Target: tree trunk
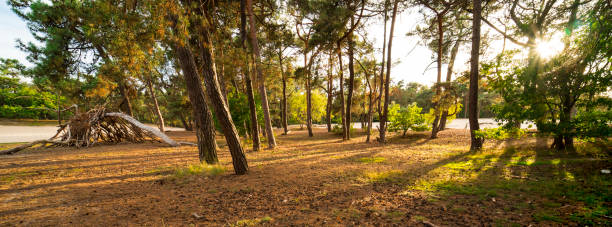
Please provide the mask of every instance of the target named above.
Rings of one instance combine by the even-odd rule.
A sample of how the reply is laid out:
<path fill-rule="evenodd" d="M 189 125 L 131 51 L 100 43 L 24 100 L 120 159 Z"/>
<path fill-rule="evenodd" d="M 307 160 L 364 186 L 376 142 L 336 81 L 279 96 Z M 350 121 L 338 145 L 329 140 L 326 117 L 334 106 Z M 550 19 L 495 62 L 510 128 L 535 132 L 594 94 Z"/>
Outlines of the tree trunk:
<path fill-rule="evenodd" d="M 192 126 L 188 123 L 185 117 L 181 112 L 179 115 L 179 117 L 181 122 L 183 126 L 186 131 L 193 131 L 193 130 Z"/>
<path fill-rule="evenodd" d="M 156 95 L 154 91 L 152 82 L 152 78 L 149 78 L 147 81 L 147 86 L 153 102 L 155 110 L 155 114 L 157 115 L 158 121 L 158 127 L 161 132 L 165 132 L 165 126 L 164 119 L 159 107 L 158 101 L 156 97 Z"/>
<path fill-rule="evenodd" d="M 313 137 L 312 126 L 312 111 L 311 92 L 312 88 L 311 87 L 310 71 L 310 67 L 308 67 L 306 53 L 304 53 L 304 59 L 306 74 L 306 85 L 305 83 L 306 91 L 307 111 L 307 116 L 306 123 L 309 137 Z"/>
<path fill-rule="evenodd" d="M 230 151 L 235 172 L 238 175 L 246 174 L 248 171 L 248 165 L 238 134 L 227 105 L 222 96 L 217 77 L 214 62 L 214 55 L 208 29 L 209 28 L 199 28 L 200 49 L 200 53 L 203 65 L 203 76 L 205 83 L 207 92 L 215 113 L 220 124 L 227 142 Z"/>
<path fill-rule="evenodd" d="M 250 130 L 245 121 L 245 126 L 247 137 L 249 133 L 253 143 L 253 152 L 258 151 L 260 147 L 260 139 L 256 107 L 250 74 L 252 67 L 250 60 L 249 54 L 245 54 L 245 60 L 246 66 L 243 73 L 245 82 L 246 92 L 249 104 L 250 118 L 251 121 Z M 246 4 L 245 0 L 240 2 L 241 12 L 241 25 L 240 29 L 241 39 L 241 44 L 243 49 L 245 53 L 249 53 L 246 43 L 247 36 L 246 33 L 246 25 L 247 21 L 246 16 Z"/>
<path fill-rule="evenodd" d="M 281 73 L 282 83 L 282 90 L 281 111 L 281 122 L 283 129 L 283 134 L 286 135 L 288 134 L 287 113 L 287 105 L 286 84 L 286 78 L 283 67 L 282 51 L 279 51 L 279 65 Z"/>
<path fill-rule="evenodd" d="M 341 48 L 341 43 L 339 40 L 337 43 L 337 48 L 336 50 L 338 58 L 339 66 L 339 84 L 340 90 L 339 95 L 341 103 L 341 117 L 343 140 L 347 139 L 347 134 L 346 136 L 347 129 L 347 125 L 348 123 L 345 116 L 345 112 L 344 85 L 343 68 Z"/>
<path fill-rule="evenodd" d="M 227 88 L 225 80 L 224 68 L 224 64 L 220 64 L 219 69 L 219 76 L 220 80 L 219 81 L 221 89 L 222 94 L 225 101 L 229 106 L 229 103 L 227 97 Z M 223 59 L 224 57 L 223 45 L 220 51 L 219 50 L 220 56 L 220 58 Z"/>
<path fill-rule="evenodd" d="M 449 61 L 449 63 L 447 69 L 445 92 L 450 92 L 452 76 L 454 65 L 454 64 L 460 43 L 458 39 L 453 46 L 451 50 L 451 55 Z M 445 109 L 443 112 L 440 120 L 439 131 L 445 130 L 447 121 L 448 113 L 449 115 L 448 109 Z"/>
<path fill-rule="evenodd" d="M 133 111 L 127 88 L 125 80 L 124 80 L 120 83 L 119 87 L 122 98 L 123 96 L 123 100 L 122 104 L 124 105 L 124 110 L 128 115 L 133 116 Z"/>
<path fill-rule="evenodd" d="M 478 66 L 479 66 L 480 39 L 481 17 L 481 0 L 473 0 L 473 17 L 472 40 L 472 44 L 470 66 L 469 100 L 469 104 L 468 108 L 471 139 L 471 145 L 470 150 L 478 150 L 482 149 L 483 139 L 476 137 L 476 133 L 479 129 L 478 114 L 478 106 L 479 72 Z"/>
<path fill-rule="evenodd" d="M 385 95 L 384 100 L 383 116 L 381 117 L 380 126 L 380 133 L 379 142 L 386 142 L 386 125 L 388 118 L 388 109 L 390 101 L 389 96 L 389 92 L 391 65 L 392 60 L 391 56 L 392 50 L 392 45 L 394 29 L 397 12 L 397 8 L 398 6 L 399 0 L 395 0 L 394 3 L 392 15 L 391 25 L 389 39 L 387 54 L 387 66 L 386 77 L 384 81 L 384 91 Z"/>
<path fill-rule="evenodd" d="M 443 31 L 443 15 L 439 13 L 437 15 L 438 38 L 437 55 L 437 79 L 436 86 L 435 95 L 438 100 L 433 103 L 435 118 L 432 124 L 432 129 L 431 138 L 437 138 L 437 134 L 439 129 L 438 126 L 440 118 L 441 106 L 440 108 L 441 90 L 442 59 Z"/>
<path fill-rule="evenodd" d="M 251 64 L 248 55 L 245 56 L 247 66 L 243 73 L 245 78 L 246 90 L 247 95 L 250 114 L 250 118 L 251 122 L 250 129 L 252 137 L 253 147 L 253 151 L 255 152 L 259 151 L 260 147 L 260 139 L 258 125 L 258 120 L 257 116 L 256 107 L 252 85 L 252 81 L 250 75 Z"/>
<path fill-rule="evenodd" d="M 366 143 L 369 143 L 370 141 L 373 123 L 373 102 L 374 97 L 373 97 L 375 93 L 373 92 L 377 87 L 376 79 L 377 77 L 375 72 L 373 76 L 374 80 L 374 85 L 370 84 L 369 74 L 366 73 L 366 80 L 368 84 L 369 92 L 367 120 L 368 124 L 367 125 L 367 132 Z"/>
<path fill-rule="evenodd" d="M 329 68 L 328 73 L 328 80 L 327 89 L 328 93 L 326 109 L 326 117 L 328 133 L 332 131 L 331 123 L 332 124 L 331 114 L 333 105 L 333 55 L 331 51 L 330 50 L 328 65 Z"/>
<path fill-rule="evenodd" d="M 383 41 L 382 58 L 380 74 L 380 88 L 377 99 L 377 110 L 379 117 L 379 122 L 381 121 L 382 113 L 382 96 L 384 92 L 385 70 L 385 60 L 386 54 L 385 56 L 386 48 L 386 43 L 387 37 L 386 39 L 387 31 L 387 16 L 388 0 L 385 0 L 384 11 L 384 26 Z M 379 125 L 379 133 L 382 133 L 383 128 Z"/>
<path fill-rule="evenodd" d="M 249 39 L 253 52 L 256 71 L 258 75 L 259 85 L 259 90 L 262 103 L 262 107 L 264 118 L 264 123 L 266 128 L 267 140 L 269 148 L 276 148 L 276 143 L 272 127 L 268 101 L 266 88 L 265 84 L 266 82 L 266 78 L 262 71 L 261 58 L 258 41 L 256 35 L 256 29 L 254 16 L 253 11 L 252 0 L 246 0 L 246 8 L 247 8 L 249 24 L 250 24 Z"/>
<path fill-rule="evenodd" d="M 201 162 L 204 161 L 209 164 L 213 164 L 218 163 L 217 152 L 216 153 L 217 145 L 215 140 L 215 136 L 212 116 L 205 99 L 204 90 L 200 76 L 198 73 L 193 54 L 188 47 L 175 44 L 174 49 L 184 76 L 191 105 L 192 105 L 198 144 L 199 156 Z"/>
<path fill-rule="evenodd" d="M 354 45 L 352 33 L 348 35 L 348 49 L 349 65 L 348 63 L 349 70 L 349 74 L 348 91 L 345 115 L 346 113 L 346 120 L 350 125 L 352 121 L 351 111 L 352 101 L 354 86 L 354 79 L 355 75 L 354 70 Z M 350 131 L 346 131 L 346 140 L 350 140 Z M 351 20 L 351 27 L 357 25 L 354 25 L 354 18 L 352 15 Z M 346 127 L 345 130 L 350 130 L 350 127 Z"/>
<path fill-rule="evenodd" d="M 62 120 L 61 109 L 60 96 L 59 89 L 56 93 L 57 108 L 57 112 L 58 124 L 60 127 L 62 124 Z"/>

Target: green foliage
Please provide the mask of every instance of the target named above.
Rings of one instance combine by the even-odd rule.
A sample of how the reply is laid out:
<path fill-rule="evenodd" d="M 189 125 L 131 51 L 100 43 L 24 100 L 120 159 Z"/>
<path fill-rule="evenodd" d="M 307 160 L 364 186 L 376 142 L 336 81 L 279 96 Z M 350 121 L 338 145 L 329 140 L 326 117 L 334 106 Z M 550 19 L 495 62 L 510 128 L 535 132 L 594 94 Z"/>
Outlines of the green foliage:
<path fill-rule="evenodd" d="M 18 79 L 0 75 L 0 118 L 18 118 L 41 119 L 47 119 L 55 117 L 54 109 L 56 109 L 56 96 L 48 92 L 41 92 L 34 88 L 26 84 L 20 83 Z"/>
<path fill-rule="evenodd" d="M 273 218 L 272 218 L 268 216 L 261 218 L 249 219 L 245 219 L 237 221 L 235 225 L 231 225 L 231 226 L 240 227 L 245 227 L 263 225 L 264 223 L 268 223 L 274 220 L 273 219 Z"/>
<path fill-rule="evenodd" d="M 612 82 L 612 71 L 610 67 L 612 35 L 612 17 L 609 13 L 609 2 L 603 1 L 597 1 L 584 16 L 588 23 L 578 23 L 570 25 L 563 40 L 565 44 L 562 54 L 558 54 L 549 59 L 538 57 L 537 53 L 530 52 L 525 62 L 513 60 L 514 53 L 504 53 L 496 58 L 494 62 L 481 65 L 483 73 L 489 77 L 490 84 L 502 97 L 504 102 L 495 106 L 494 110 L 498 119 L 506 121 L 506 127 L 513 127 L 525 121 L 533 121 L 538 126 L 538 131 L 551 134 L 557 138 L 570 137 L 607 139 L 611 134 L 609 127 L 612 123 L 610 116 L 610 102 L 599 103 L 599 97 L 606 97 Z M 556 144 L 559 148 L 563 148 L 563 144 Z"/>
<path fill-rule="evenodd" d="M 224 167 L 219 165 L 210 165 L 203 163 L 202 164 L 190 165 L 186 167 L 182 167 L 176 168 L 173 177 L 178 178 L 178 179 L 183 178 L 187 176 L 196 175 L 217 176 L 222 174 L 226 171 Z"/>
<path fill-rule="evenodd" d="M 486 128 L 479 130 L 475 132 L 477 138 L 491 139 L 498 140 L 503 140 L 512 138 L 519 139 L 524 136 L 526 135 L 526 130 L 518 128 L 510 128 L 500 127 L 498 128 Z"/>
<path fill-rule="evenodd" d="M 238 131 L 240 135 L 245 135 L 249 129 L 244 126 L 250 127 L 251 123 L 250 113 L 247 94 L 242 93 L 233 92 L 226 95 L 229 103 L 230 112 L 233 120 Z M 263 122 L 263 111 L 261 107 L 259 98 L 255 97 L 256 110 L 258 121 Z M 220 126 L 219 123 L 215 125 Z"/>
<path fill-rule="evenodd" d="M 416 103 L 414 103 L 405 108 L 401 108 L 399 105 L 394 103 L 390 106 L 389 111 L 389 119 L 390 123 L 389 127 L 389 131 L 393 132 L 398 131 L 402 131 L 404 136 L 408 130 L 419 131 L 424 131 L 429 129 L 426 123 L 426 120 L 424 114 L 421 114 L 422 108 L 418 107 Z"/>
<path fill-rule="evenodd" d="M 307 119 L 307 101 L 305 92 L 301 92 L 291 96 L 288 100 L 288 111 L 290 120 L 297 123 L 301 124 L 305 124 Z M 320 122 L 325 115 L 326 98 L 321 92 L 317 90 L 313 90 L 311 94 L 312 116 L 312 122 Z"/>

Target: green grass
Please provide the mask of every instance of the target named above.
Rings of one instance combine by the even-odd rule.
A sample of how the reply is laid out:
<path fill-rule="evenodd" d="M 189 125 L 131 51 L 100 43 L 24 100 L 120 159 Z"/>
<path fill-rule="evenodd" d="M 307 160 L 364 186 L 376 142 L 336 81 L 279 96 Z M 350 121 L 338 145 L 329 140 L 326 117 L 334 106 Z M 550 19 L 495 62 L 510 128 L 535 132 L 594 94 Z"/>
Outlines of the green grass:
<path fill-rule="evenodd" d="M 189 176 L 197 175 L 212 176 L 217 176 L 223 174 L 226 170 L 223 166 L 217 165 L 200 164 L 196 164 L 194 165 L 190 165 L 186 167 L 182 167 L 176 168 L 173 175 L 171 176 L 174 178 L 180 179 Z"/>
<path fill-rule="evenodd" d="M 242 227 L 260 225 L 264 223 L 268 223 L 274 220 L 273 219 L 272 217 L 266 216 L 266 217 L 251 219 L 245 219 L 237 221 L 236 224 L 230 226 Z"/>
<path fill-rule="evenodd" d="M 357 161 L 361 163 L 384 163 L 386 160 L 386 158 L 382 157 L 362 157 L 364 158 L 359 158 Z"/>
<path fill-rule="evenodd" d="M 5 183 L 7 184 L 12 182 L 23 177 L 32 176 L 38 174 L 35 172 L 28 171 L 26 172 L 22 172 L 12 173 L 11 175 L 0 177 L 0 183 Z"/>
<path fill-rule="evenodd" d="M 404 181 L 403 176 L 404 175 L 402 171 L 396 170 L 390 170 L 388 171 L 367 171 L 361 175 L 361 180 L 368 183 L 400 183 Z"/>
<path fill-rule="evenodd" d="M 469 155 L 443 165 L 439 168 L 430 171 L 428 175 L 416 180 L 415 184 L 408 185 L 408 191 L 400 194 L 410 194 L 410 190 L 422 191 L 436 198 L 458 195 L 482 201 L 491 200 L 495 198 L 510 202 L 510 206 L 498 208 L 508 211 L 513 208 L 517 210 L 533 210 L 532 220 L 539 222 L 555 222 L 563 224 L 574 222 L 580 225 L 612 225 L 611 221 L 608 217 L 612 216 L 612 209 L 610 205 L 612 201 L 612 176 L 595 172 L 590 168 L 584 168 L 596 164 L 606 166 L 605 159 L 596 159 L 580 156 L 572 157 L 560 156 L 552 153 L 536 158 L 535 151 L 523 150 L 498 150 L 496 153 Z M 372 181 L 386 181 L 393 178 L 393 174 L 387 173 L 371 173 L 368 179 Z M 569 217 L 560 215 L 558 210 L 566 205 L 579 209 Z M 504 226 L 510 224 L 502 220 Z"/>
<path fill-rule="evenodd" d="M 25 142 L 20 142 L 18 143 L 0 143 L 0 150 L 10 149 L 11 148 L 16 147 L 20 145 L 25 144 Z"/>

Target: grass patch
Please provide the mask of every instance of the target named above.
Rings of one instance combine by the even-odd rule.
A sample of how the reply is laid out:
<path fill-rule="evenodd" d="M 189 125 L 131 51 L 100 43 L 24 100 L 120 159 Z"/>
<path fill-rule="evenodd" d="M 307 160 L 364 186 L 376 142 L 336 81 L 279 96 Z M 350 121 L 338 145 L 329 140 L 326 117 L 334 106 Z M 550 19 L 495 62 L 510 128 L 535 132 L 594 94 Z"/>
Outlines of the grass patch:
<path fill-rule="evenodd" d="M 532 215 L 535 221 L 541 222 L 542 221 L 550 221 L 562 223 L 565 221 L 559 217 L 555 214 L 552 214 L 548 212 L 537 212 Z"/>
<path fill-rule="evenodd" d="M 386 158 L 382 157 L 362 157 L 364 158 L 359 158 L 357 161 L 361 163 L 384 163 L 386 160 Z"/>
<path fill-rule="evenodd" d="M 13 181 L 24 177 L 36 175 L 38 173 L 34 172 L 18 172 L 7 176 L 0 177 L 0 183 L 3 183 L 7 184 L 13 182 Z"/>
<path fill-rule="evenodd" d="M 176 168 L 172 177 L 179 179 L 189 176 L 198 175 L 213 176 L 217 176 L 222 174 L 226 171 L 224 167 L 220 165 L 198 164 L 194 164 L 196 165 L 190 165 L 186 167 L 182 167 Z"/>
<path fill-rule="evenodd" d="M 0 150 L 3 150 L 13 148 L 23 144 L 25 144 L 25 142 L 22 142 L 18 143 L 0 143 Z"/>
<path fill-rule="evenodd" d="M 365 172 L 362 176 L 362 180 L 368 183 L 401 183 L 403 180 L 402 176 L 404 175 L 402 171 L 396 170 L 392 170 L 388 171 L 381 171 Z"/>
<path fill-rule="evenodd" d="M 235 224 L 231 226 L 239 227 L 254 226 L 259 225 L 273 221 L 273 218 L 266 216 L 266 217 L 251 219 L 245 219 L 237 221 L 236 224 Z"/>

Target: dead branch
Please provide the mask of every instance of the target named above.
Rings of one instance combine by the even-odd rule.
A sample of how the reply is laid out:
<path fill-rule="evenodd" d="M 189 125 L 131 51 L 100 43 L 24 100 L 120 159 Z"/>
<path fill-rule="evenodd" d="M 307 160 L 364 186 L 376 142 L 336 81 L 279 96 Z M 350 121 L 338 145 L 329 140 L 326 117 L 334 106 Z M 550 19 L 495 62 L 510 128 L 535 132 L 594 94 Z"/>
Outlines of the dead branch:
<path fill-rule="evenodd" d="M 162 142 L 174 147 L 182 145 L 189 145 L 196 146 L 196 144 L 185 142 L 176 142 L 162 132 L 152 127 L 147 126 L 130 116 L 123 113 L 113 112 L 107 112 L 102 106 L 84 113 L 77 114 L 70 119 L 67 123 L 60 126 L 56 134 L 47 140 L 39 140 L 10 149 L 0 151 L 0 155 L 5 155 L 12 154 L 35 145 L 40 144 L 44 145 L 49 144 L 57 146 L 88 147 L 102 142 L 107 143 L 118 143 L 125 142 L 138 143 L 151 140 Z"/>

